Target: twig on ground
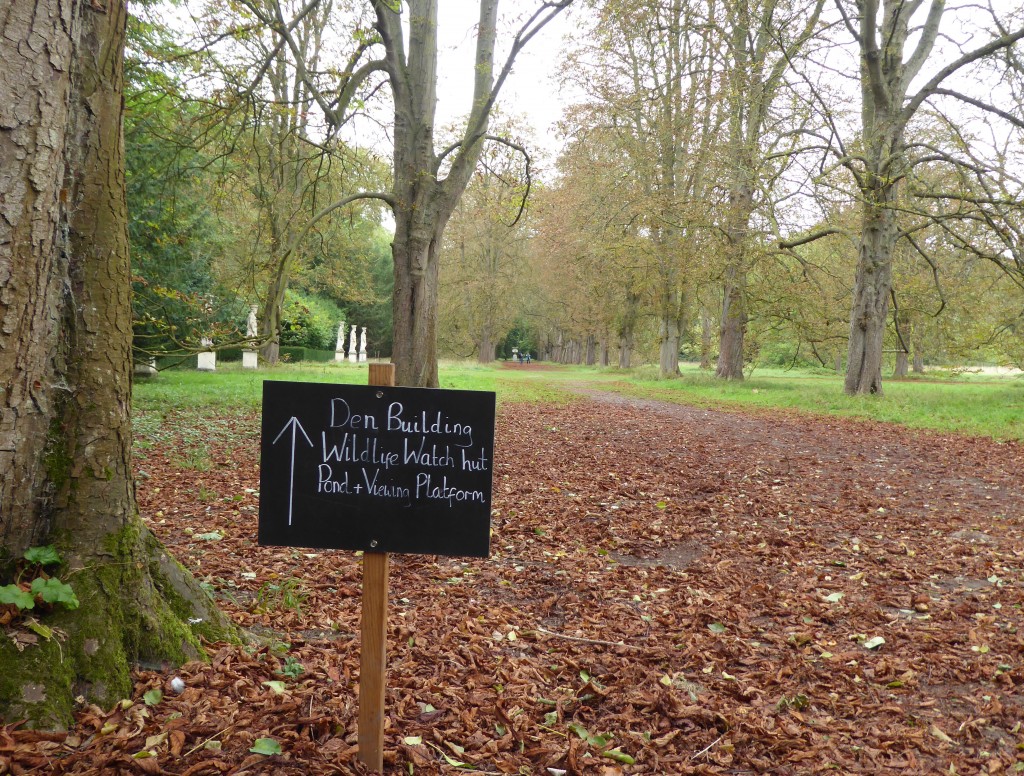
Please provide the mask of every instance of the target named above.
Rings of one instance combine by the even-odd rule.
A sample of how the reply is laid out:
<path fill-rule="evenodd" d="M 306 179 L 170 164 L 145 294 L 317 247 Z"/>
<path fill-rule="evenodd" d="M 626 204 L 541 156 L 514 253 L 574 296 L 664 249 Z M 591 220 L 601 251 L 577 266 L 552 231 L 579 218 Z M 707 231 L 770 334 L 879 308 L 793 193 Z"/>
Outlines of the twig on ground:
<path fill-rule="evenodd" d="M 234 722 L 232 725 L 230 725 L 201 742 L 185 753 L 182 757 L 187 757 L 206 745 L 208 743 L 216 739 L 236 726 Z"/>
<path fill-rule="evenodd" d="M 572 636 L 547 630 L 538 626 L 533 630 L 545 635 L 581 643 L 614 647 L 624 647 L 630 649 L 643 649 L 643 647 L 638 645 L 628 644 L 624 642 L 613 642 Z"/>
<path fill-rule="evenodd" d="M 691 755 L 691 760 L 694 760 L 706 754 L 717 744 L 724 738 L 725 734 L 720 736 L 703 749 L 695 754 Z"/>

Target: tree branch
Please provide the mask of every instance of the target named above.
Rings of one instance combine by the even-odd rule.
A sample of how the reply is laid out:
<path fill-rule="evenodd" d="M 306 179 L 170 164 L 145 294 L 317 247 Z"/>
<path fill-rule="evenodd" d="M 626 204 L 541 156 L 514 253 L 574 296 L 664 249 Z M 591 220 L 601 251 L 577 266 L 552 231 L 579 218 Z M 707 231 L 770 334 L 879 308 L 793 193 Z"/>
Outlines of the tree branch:
<path fill-rule="evenodd" d="M 827 227 L 801 237 L 790 240 L 779 240 L 778 247 L 783 250 L 788 250 L 817 240 L 835 234 L 845 234 L 846 230 L 836 227 Z"/>
<path fill-rule="evenodd" d="M 905 66 L 904 84 L 908 85 L 918 73 L 930 54 L 936 40 L 941 19 L 945 9 L 945 0 L 932 0 L 928 15 L 921 32 L 921 36 L 913 53 Z M 916 8 L 910 10 L 911 16 Z"/>
<path fill-rule="evenodd" d="M 939 91 L 940 85 L 944 80 L 962 68 L 997 51 L 1011 47 L 1018 41 L 1024 38 L 1024 27 L 1013 32 L 994 39 L 984 45 L 966 53 L 937 72 L 907 103 L 901 113 L 901 120 L 905 125 L 920 106 L 926 99 Z"/>
<path fill-rule="evenodd" d="M 890 99 L 881 65 L 881 56 L 878 45 L 876 25 L 878 12 L 878 0 L 863 0 L 860 38 L 864 61 L 867 67 L 868 82 L 871 94 L 876 104 L 876 109 L 889 105 Z"/>
<path fill-rule="evenodd" d="M 937 96 L 948 96 L 974 106 L 982 110 L 996 115 L 1019 128 L 1024 129 L 1024 119 L 1013 115 L 1007 111 L 1002 110 L 991 104 L 950 89 L 938 88 L 931 93 Z"/>
<path fill-rule="evenodd" d="M 393 209 L 397 207 L 397 201 L 390 193 L 376 192 L 360 192 L 341 199 L 325 207 L 311 218 L 294 238 L 281 255 L 280 263 L 285 263 L 302 241 L 309 233 L 317 222 L 335 210 L 359 200 L 368 199 L 377 199 L 385 202 Z"/>

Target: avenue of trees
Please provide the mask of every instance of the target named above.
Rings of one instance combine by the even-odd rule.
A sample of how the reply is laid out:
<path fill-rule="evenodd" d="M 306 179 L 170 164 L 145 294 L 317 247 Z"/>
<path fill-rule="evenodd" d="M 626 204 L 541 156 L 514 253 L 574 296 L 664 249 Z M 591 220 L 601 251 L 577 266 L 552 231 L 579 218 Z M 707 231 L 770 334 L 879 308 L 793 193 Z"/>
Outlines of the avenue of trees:
<path fill-rule="evenodd" d="M 627 366 L 655 362 L 662 378 L 678 375 L 680 358 L 697 359 L 722 379 L 740 379 L 757 364 L 814 364 L 845 372 L 847 393 L 880 393 L 883 373 L 974 359 L 1020 364 L 1022 315 L 1020 246 L 1020 13 L 972 12 L 967 5 L 899 0 L 579 0 L 569 12 L 577 31 L 556 75 L 583 97 L 562 119 L 563 150 L 556 160 L 540 160 L 512 105 L 495 131 L 490 116 L 516 55 L 568 2 L 543 2 L 502 12 L 491 2 L 460 24 L 476 37 L 472 94 L 457 125 L 437 125 L 437 3 L 318 2 L 247 0 L 233 5 L 187 3 L 188 14 L 143 9 L 129 28 L 127 144 L 137 355 L 197 351 L 202 336 L 238 351 L 249 304 L 259 305 L 261 355 L 273 364 L 283 344 L 328 349 L 338 321 L 369 325 L 371 353 L 390 355 L 406 385 L 435 385 L 438 356 L 493 358 L 519 346 L 547 359 Z"/>
<path fill-rule="evenodd" d="M 1024 306 L 1020 253 L 1022 104 L 1019 40 L 1024 36 L 1022 10 L 988 11 L 969 4 L 889 0 L 676 0 L 654 3 L 607 0 L 589 3 L 591 26 L 562 72 L 589 95 L 563 121 L 568 141 L 555 179 L 535 204 L 541 218 L 534 276 L 546 279 L 537 289 L 546 301 L 535 338 L 553 357 L 604 364 L 584 343 L 611 340 L 624 367 L 639 350 L 643 361 L 658 361 L 664 378 L 677 373 L 679 353 L 701 361 L 723 379 L 740 379 L 751 364 L 815 363 L 845 371 L 845 390 L 851 394 L 881 392 L 884 363 L 900 376 L 912 367 L 981 358 L 1019 364 Z M 600 297 L 601 310 L 586 309 Z M 581 343 L 565 351 L 556 344 Z"/>

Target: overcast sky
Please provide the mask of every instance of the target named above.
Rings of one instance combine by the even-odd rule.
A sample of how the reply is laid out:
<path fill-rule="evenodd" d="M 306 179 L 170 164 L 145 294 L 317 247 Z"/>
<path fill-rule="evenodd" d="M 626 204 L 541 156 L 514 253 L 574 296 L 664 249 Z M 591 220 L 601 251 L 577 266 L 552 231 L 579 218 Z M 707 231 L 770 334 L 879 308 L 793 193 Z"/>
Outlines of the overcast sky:
<path fill-rule="evenodd" d="M 572 96 L 559 89 L 556 74 L 568 41 L 576 32 L 577 16 L 563 12 L 536 35 L 518 57 L 513 72 L 502 91 L 498 106 L 505 115 L 522 115 L 533 129 L 535 144 L 552 156 L 561 148 L 554 124 L 561 118 L 565 106 L 572 102 Z M 477 0 L 439 0 L 438 30 L 439 34 L 439 127 L 468 113 L 472 97 L 473 61 L 479 4 Z M 507 45 L 514 34 L 511 22 L 505 15 L 537 7 L 534 3 L 517 0 L 506 0 L 502 3 L 503 23 L 499 27 L 499 43 L 495 66 L 496 71 L 504 61 Z"/>

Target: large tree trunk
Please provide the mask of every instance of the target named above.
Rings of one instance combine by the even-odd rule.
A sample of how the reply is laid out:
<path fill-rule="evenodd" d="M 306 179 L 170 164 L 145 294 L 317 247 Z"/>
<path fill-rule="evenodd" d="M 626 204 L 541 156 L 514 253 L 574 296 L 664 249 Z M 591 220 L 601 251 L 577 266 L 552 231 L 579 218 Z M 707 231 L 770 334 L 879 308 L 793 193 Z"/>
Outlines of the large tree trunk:
<path fill-rule="evenodd" d="M 394 177 L 390 201 L 395 215 L 396 231 L 392 246 L 394 265 L 394 358 L 398 385 L 433 387 L 438 386 L 436 337 L 439 247 L 444 230 L 475 169 L 487 133 L 493 104 L 519 50 L 536 32 L 565 8 L 562 4 L 546 4 L 519 29 L 505 64 L 495 78 L 494 59 L 499 0 L 480 0 L 473 71 L 474 83 L 472 107 L 458 142 L 439 154 L 433 149 L 437 95 L 437 0 L 409 0 L 405 3 L 373 0 L 377 24 L 386 52 L 384 62 L 394 101 Z"/>
<path fill-rule="evenodd" d="M 907 377 L 909 370 L 909 354 L 904 351 L 898 351 L 896 355 L 896 361 L 893 374 L 893 377 L 902 379 Z"/>
<path fill-rule="evenodd" d="M 81 607 L 42 615 L 42 622 L 68 635 L 45 640 L 19 653 L 8 638 L 0 639 L 0 717 L 47 726 L 68 725 L 76 695 L 105 706 L 131 694 L 130 666 L 135 660 L 180 662 L 204 654 L 186 618 L 202 618 L 203 633 L 216 639 L 231 632 L 209 598 L 177 563 L 169 558 L 138 517 L 130 462 L 131 322 L 128 248 L 121 121 L 122 66 L 126 9 L 122 0 L 109 0 L 103 8 L 67 0 L 40 0 L 12 6 L 0 16 L 0 51 L 6 74 L 0 85 L 0 156 L 6 160 L 0 183 L 0 316 L 0 372 L 10 381 L 0 400 L 0 538 L 5 565 L 2 582 L 9 582 L 10 562 L 31 545 L 54 544 L 66 562 L 57 575 L 73 587 Z"/>
<path fill-rule="evenodd" d="M 486 132 L 489 110 L 476 119 L 478 133 L 464 138 L 445 179 L 438 179 L 440 162 L 434 151 L 437 77 L 437 9 L 435 0 L 418 0 L 409 6 L 408 59 L 404 55 L 400 41 L 404 35 L 397 15 L 387 4 L 377 3 L 378 27 L 389 46 L 389 73 L 395 105 L 393 208 L 397 225 L 392 247 L 394 267 L 393 320 L 394 343 L 392 357 L 396 367 L 396 383 L 403 386 L 438 387 L 437 344 L 439 253 L 443 231 L 472 174 L 481 150 L 482 134 Z M 478 35 L 476 94 L 490 90 L 497 0 L 483 0 L 481 7 Z"/>
<path fill-rule="evenodd" d="M 635 329 L 639 313 L 640 295 L 630 288 L 626 290 L 626 294 L 624 302 L 624 307 L 618 330 L 619 348 L 618 367 L 624 369 L 631 368 L 632 352 L 634 345 Z"/>
<path fill-rule="evenodd" d="M 680 311 L 681 307 L 679 291 L 674 288 L 667 288 L 665 292 L 659 324 L 659 375 L 662 380 L 676 377 L 680 374 L 679 365 L 679 357 L 681 334 L 682 328 Z"/>
<path fill-rule="evenodd" d="M 734 174 L 738 179 L 730 193 L 730 205 L 726 227 L 727 247 L 729 258 L 725 273 L 722 314 L 720 326 L 720 341 L 716 377 L 723 379 L 744 380 L 744 345 L 748 319 L 746 289 L 748 265 L 747 255 L 749 236 L 749 225 L 753 209 L 753 186 L 744 179 L 749 173 L 752 153 L 745 150 L 738 156 L 746 160 Z M 734 147 L 740 148 L 743 142 L 741 138 L 732 143 Z"/>
<path fill-rule="evenodd" d="M 396 384 L 405 386 L 438 387 L 436 334 L 437 318 L 439 259 L 438 252 L 439 238 L 425 240 L 421 237 L 401 236 L 397 230 L 392 247 L 394 266 L 393 321 L 394 329 L 393 361 L 396 365 Z"/>
<path fill-rule="evenodd" d="M 282 317 L 283 307 L 288 281 L 287 261 L 281 261 L 268 290 L 268 295 L 263 307 L 260 322 L 260 336 L 263 342 L 260 348 L 260 355 L 268 364 L 275 364 L 279 362 Z"/>
<path fill-rule="evenodd" d="M 727 269 L 720 332 L 719 355 L 716 370 L 716 377 L 724 379 L 743 380 L 744 341 L 748 318 L 745 307 L 745 285 L 746 279 L 745 270 L 742 266 L 732 265 Z"/>
<path fill-rule="evenodd" d="M 485 364 L 493 363 L 495 356 L 495 344 L 492 339 L 491 332 L 491 325 L 489 321 L 484 324 L 480 335 L 480 339 L 478 357 L 478 363 Z"/>
<path fill-rule="evenodd" d="M 702 305 L 701 314 L 701 338 L 700 361 L 700 369 L 710 369 L 711 365 L 712 337 L 712 321 L 706 309 Z"/>
<path fill-rule="evenodd" d="M 877 205 L 867 201 L 863 204 L 862 233 L 852 306 L 846 377 L 844 387 L 847 395 L 882 394 L 882 381 L 881 372 L 884 340 L 890 299 L 893 249 L 896 238 L 896 225 L 895 210 L 884 205 L 893 198 L 892 183 L 879 193 Z"/>

